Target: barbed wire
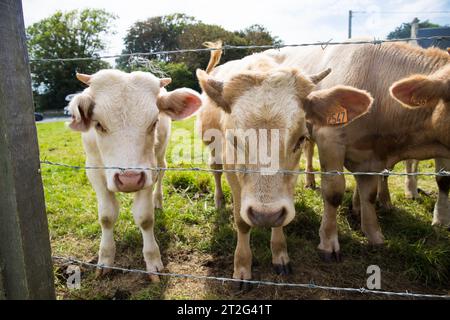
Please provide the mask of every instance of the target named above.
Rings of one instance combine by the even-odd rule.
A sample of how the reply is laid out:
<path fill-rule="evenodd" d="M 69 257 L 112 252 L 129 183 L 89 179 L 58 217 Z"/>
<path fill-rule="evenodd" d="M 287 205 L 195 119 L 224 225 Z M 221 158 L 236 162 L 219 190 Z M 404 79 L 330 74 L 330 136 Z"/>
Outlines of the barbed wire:
<path fill-rule="evenodd" d="M 388 39 L 380 40 L 382 39 L 366 40 L 354 40 L 338 42 L 334 42 L 330 41 L 310 43 L 290 44 L 258 45 L 239 46 L 231 45 L 223 45 L 222 50 L 243 50 L 258 49 L 262 50 L 267 49 L 279 49 L 287 47 L 296 47 L 321 46 L 323 50 L 330 45 L 356 45 L 369 44 L 378 45 L 384 43 L 403 42 L 427 40 L 432 40 L 439 41 L 450 40 L 450 36 L 432 36 L 428 37 L 420 37 L 400 39 Z M 117 58 L 144 57 L 163 55 L 169 55 L 183 53 L 204 52 L 215 51 L 215 48 L 198 48 L 194 49 L 186 49 L 172 50 L 148 52 L 131 53 L 111 55 L 97 55 L 89 57 L 55 58 L 30 59 L 30 63 L 51 62 L 63 62 L 86 61 Z"/>
<path fill-rule="evenodd" d="M 450 177 L 450 171 L 443 170 L 443 169 L 436 172 L 395 172 L 387 169 L 380 172 L 359 172 L 337 171 L 330 171 L 326 172 L 318 171 L 294 170 L 287 170 L 281 169 L 277 170 L 273 169 L 222 169 L 217 169 L 197 167 L 190 167 L 186 168 L 180 167 L 177 168 L 173 167 L 126 167 L 104 166 L 80 166 L 54 162 L 46 160 L 43 160 L 39 163 L 46 165 L 61 167 L 77 170 L 115 170 L 124 171 L 128 170 L 147 171 L 165 172 L 169 171 L 176 172 L 195 172 L 218 173 L 231 173 L 254 174 L 285 174 L 302 175 L 309 174 L 316 175 L 339 176 L 404 176 L 420 176 L 443 177 Z"/>
<path fill-rule="evenodd" d="M 277 282 L 270 281 L 248 280 L 237 279 L 224 277 L 220 277 L 200 275 L 186 274 L 163 272 L 155 272 L 129 268 L 131 269 L 113 266 L 109 266 L 82 261 L 77 259 L 58 256 L 52 256 L 53 260 L 60 261 L 71 264 L 75 264 L 92 268 L 120 271 L 126 273 L 130 273 L 150 275 L 155 275 L 165 277 L 179 278 L 201 280 L 211 280 L 220 282 L 245 283 L 253 285 L 282 287 L 301 288 L 305 289 L 346 292 L 351 293 L 368 294 L 394 296 L 401 297 L 418 298 L 441 299 L 450 300 L 450 295 L 423 294 L 419 293 L 412 293 L 407 291 L 403 292 L 398 292 L 375 290 L 367 289 L 363 287 L 359 288 L 339 287 L 331 286 L 317 285 L 313 282 L 307 283 L 299 283 Z"/>

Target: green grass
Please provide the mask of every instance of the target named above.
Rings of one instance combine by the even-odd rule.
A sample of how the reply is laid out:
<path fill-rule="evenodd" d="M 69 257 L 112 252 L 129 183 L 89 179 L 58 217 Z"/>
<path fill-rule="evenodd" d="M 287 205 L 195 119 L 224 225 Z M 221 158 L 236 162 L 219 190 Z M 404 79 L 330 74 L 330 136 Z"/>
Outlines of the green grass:
<path fill-rule="evenodd" d="M 390 177 L 390 186 L 394 209 L 389 212 L 379 212 L 380 223 L 386 238 L 386 245 L 381 248 L 371 248 L 359 230 L 347 218 L 355 179 L 347 178 L 347 190 L 338 220 L 341 245 L 345 261 L 337 265 L 320 262 L 316 249 L 319 242 L 318 231 L 323 208 L 320 193 L 303 188 L 303 178 L 299 179 L 295 199 L 297 217 L 286 229 L 289 252 L 296 273 L 284 280 L 271 273 L 270 230 L 256 229 L 252 231 L 252 247 L 254 255 L 254 279 L 315 283 L 326 285 L 360 287 L 365 286 L 367 267 L 372 264 L 380 265 L 382 272 L 382 289 L 388 290 L 448 293 L 450 278 L 450 236 L 447 230 L 430 227 L 436 188 L 433 178 L 420 178 L 419 187 L 433 193 L 416 201 L 404 199 L 403 178 Z M 223 184 L 228 206 L 226 210 L 215 211 L 213 196 L 214 184 L 211 174 L 194 172 L 167 172 L 164 181 L 164 210 L 157 210 L 155 231 L 165 265 L 170 272 L 223 276 L 232 276 L 233 255 L 236 238 L 232 219 L 230 190 L 225 180 Z M 83 269 L 81 290 L 70 291 L 65 287 L 64 266 L 55 266 L 57 292 L 60 299 L 205 299 L 252 298 L 269 299 L 297 298 L 380 298 L 373 296 L 365 296 L 308 290 L 262 287 L 241 296 L 234 296 L 232 288 L 219 282 L 164 278 L 160 284 L 151 284 L 138 275 L 115 273 L 97 281 L 92 270 Z M 97 254 L 101 231 L 97 219 L 96 198 L 84 171 L 43 165 L 42 171 L 53 254 L 76 257 L 85 260 L 94 260 Z M 38 124 L 41 159 L 77 165 L 84 165 L 84 154 L 79 133 L 72 132 L 61 123 Z M 132 195 L 119 194 L 121 214 L 115 228 L 117 247 L 116 264 L 125 267 L 144 268 L 141 236 L 130 213 Z M 193 133 L 194 119 L 174 123 L 174 129 L 181 128 Z M 173 164 L 171 156 L 175 143 L 171 142 L 168 152 L 169 166 L 190 166 L 186 163 Z M 421 162 L 420 171 L 434 171 L 432 161 Z M 404 171 L 402 163 L 395 170 Z M 316 158 L 315 168 L 320 169 Z M 198 147 L 201 142 L 194 140 Z"/>

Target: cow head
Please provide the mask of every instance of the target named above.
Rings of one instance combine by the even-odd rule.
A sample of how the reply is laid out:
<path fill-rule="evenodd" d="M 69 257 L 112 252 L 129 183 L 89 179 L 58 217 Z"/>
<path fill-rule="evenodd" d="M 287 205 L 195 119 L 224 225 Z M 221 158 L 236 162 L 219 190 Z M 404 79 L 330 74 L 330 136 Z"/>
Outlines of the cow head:
<path fill-rule="evenodd" d="M 304 76 L 295 68 L 280 68 L 265 72 L 246 72 L 239 74 L 224 82 L 217 80 L 200 70 L 196 73 L 208 101 L 213 103 L 224 111 L 223 130 L 243 129 L 244 131 L 255 130 L 257 142 L 252 144 L 260 147 L 265 144 L 270 150 L 272 145 L 276 144 L 277 168 L 283 170 L 297 170 L 304 141 L 308 138 L 307 121 L 319 126 L 341 126 L 364 114 L 372 103 L 372 98 L 365 92 L 348 87 L 341 86 L 326 90 L 314 91 L 315 85 L 330 73 L 330 69 L 313 76 Z M 259 226 L 278 227 L 287 225 L 295 217 L 294 200 L 294 192 L 297 176 L 292 174 L 284 174 L 244 173 L 238 172 L 236 176 L 241 190 L 241 199 L 235 200 L 241 203 L 240 215 L 249 226 Z M 258 155 L 255 163 L 236 163 L 235 168 L 253 171 L 264 170 L 267 166 Z M 239 134 L 232 138 L 226 137 L 223 144 L 229 146 L 244 146 L 246 156 L 251 152 L 252 145 L 235 141 L 245 138 Z M 274 131 L 279 134 L 259 135 L 260 131 Z M 265 143 L 260 139 L 268 139 Z"/>
<path fill-rule="evenodd" d="M 68 127 L 74 130 L 94 134 L 99 155 L 104 166 L 116 168 L 134 168 L 129 170 L 111 169 L 105 170 L 107 186 L 110 191 L 133 192 L 150 187 L 155 183 L 156 173 L 142 168 L 156 167 L 155 150 L 156 137 L 155 133 L 159 117 L 159 113 L 163 113 L 175 120 L 183 119 L 196 111 L 201 106 L 200 95 L 191 89 L 180 89 L 168 92 L 163 88 L 171 82 L 170 78 L 159 79 L 149 73 L 141 72 L 126 73 L 116 70 L 103 70 L 93 75 L 76 74 L 78 79 L 89 86 L 82 93 L 75 96 L 70 103 L 69 108 L 72 120 Z"/>

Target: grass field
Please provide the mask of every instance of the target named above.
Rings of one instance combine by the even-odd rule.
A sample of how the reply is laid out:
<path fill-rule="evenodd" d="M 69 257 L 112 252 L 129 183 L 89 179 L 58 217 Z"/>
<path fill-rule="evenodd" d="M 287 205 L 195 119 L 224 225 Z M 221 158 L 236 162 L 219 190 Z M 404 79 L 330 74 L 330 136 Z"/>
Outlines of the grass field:
<path fill-rule="evenodd" d="M 381 266 L 382 290 L 423 292 L 441 294 L 450 294 L 450 232 L 442 228 L 430 227 L 437 186 L 432 178 L 420 178 L 419 187 L 429 192 L 416 201 L 406 200 L 403 194 L 403 177 L 390 177 L 390 185 L 393 203 L 397 209 L 379 213 L 379 219 L 386 238 L 386 245 L 381 248 L 370 248 L 359 229 L 347 218 L 354 184 L 354 178 L 347 178 L 347 192 L 338 217 L 343 263 L 322 263 L 316 250 L 319 241 L 318 232 L 323 207 L 319 191 L 303 189 L 304 177 L 300 177 L 296 192 L 296 218 L 286 229 L 289 252 L 295 273 L 287 277 L 280 277 L 272 273 L 270 248 L 270 230 L 253 229 L 251 242 L 254 255 L 253 275 L 255 279 L 294 282 L 360 288 L 366 285 L 366 268 L 373 264 Z M 227 210 L 214 210 L 212 175 L 194 172 L 167 173 L 164 182 L 164 209 L 156 211 L 155 233 L 160 246 L 163 262 L 169 272 L 231 277 L 236 236 L 233 228 L 230 191 L 224 178 L 223 184 L 227 200 Z M 245 294 L 236 295 L 232 286 L 213 281 L 165 278 L 158 284 L 149 283 L 142 275 L 115 272 L 102 279 L 95 279 L 93 269 L 83 269 L 81 290 L 69 290 L 66 286 L 65 265 L 55 265 L 57 295 L 59 299 L 277 299 L 381 299 L 381 296 L 327 292 L 318 290 L 258 287 Z M 101 229 L 97 219 L 96 198 L 84 171 L 43 165 L 42 171 L 53 255 L 73 257 L 86 261 L 96 261 Z M 80 135 L 69 130 L 61 123 L 38 124 L 41 159 L 77 165 L 85 164 Z M 116 264 L 121 267 L 144 269 L 141 235 L 133 220 L 130 210 L 132 196 L 120 193 L 121 213 L 115 229 L 115 237 L 117 245 Z M 194 118 L 183 122 L 174 123 L 175 127 L 193 131 Z M 433 161 L 421 162 L 420 171 L 434 171 Z M 170 156 L 174 143 L 170 143 L 168 165 L 173 166 Z M 404 170 L 402 163 L 395 170 Z M 320 169 L 316 160 L 315 168 Z"/>

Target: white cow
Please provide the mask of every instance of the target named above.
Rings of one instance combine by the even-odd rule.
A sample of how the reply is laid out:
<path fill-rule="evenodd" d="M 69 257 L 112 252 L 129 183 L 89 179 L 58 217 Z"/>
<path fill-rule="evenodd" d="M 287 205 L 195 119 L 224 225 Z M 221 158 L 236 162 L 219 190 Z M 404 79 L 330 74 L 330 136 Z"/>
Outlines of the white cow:
<path fill-rule="evenodd" d="M 108 266 L 113 266 L 115 254 L 115 244 L 113 236 L 113 228 L 119 213 L 119 206 L 115 196 L 115 192 L 136 192 L 132 209 L 135 221 L 141 230 L 143 238 L 143 253 L 146 264 L 147 271 L 161 271 L 163 266 L 158 245 L 154 236 L 154 207 L 162 208 L 162 184 L 163 172 L 149 171 L 142 168 L 166 167 L 165 154 L 171 127 L 171 119 L 178 120 L 188 117 L 200 107 L 201 101 L 199 94 L 192 90 L 184 88 L 168 92 L 163 88 L 171 82 L 170 78 L 159 79 L 150 73 L 140 72 L 126 73 L 116 70 L 102 70 L 93 75 L 77 74 L 77 78 L 90 87 L 74 97 L 69 106 L 72 121 L 69 125 L 71 129 L 82 132 L 82 138 L 86 156 L 86 165 L 99 167 L 132 168 L 124 170 L 112 169 L 88 170 L 87 175 L 97 195 L 99 219 L 102 231 L 98 263 Z M 99 268 L 96 276 L 100 276 L 108 270 Z M 150 276 L 151 280 L 158 281 L 158 276 Z M 153 186 L 157 184 L 156 190 L 153 195 Z"/>

